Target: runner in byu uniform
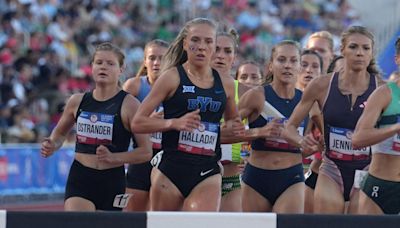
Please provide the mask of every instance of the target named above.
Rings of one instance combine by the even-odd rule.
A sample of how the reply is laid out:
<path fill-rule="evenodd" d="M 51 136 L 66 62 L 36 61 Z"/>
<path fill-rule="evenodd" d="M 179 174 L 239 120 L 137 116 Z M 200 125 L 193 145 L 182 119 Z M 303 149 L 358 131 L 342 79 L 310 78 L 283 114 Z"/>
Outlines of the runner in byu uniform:
<path fill-rule="evenodd" d="M 136 77 L 127 80 L 123 87 L 125 91 L 138 98 L 141 103 L 150 91 L 152 86 L 160 75 L 162 57 L 168 49 L 168 43 L 162 40 L 157 39 L 149 42 L 145 45 L 144 52 L 144 60 L 136 76 Z M 149 161 L 141 164 L 130 164 L 128 168 L 127 177 L 127 186 L 126 193 L 131 195 L 130 199 L 125 211 L 145 211 L 149 209 L 150 174 L 151 174 L 152 166 Z M 151 138 L 153 149 L 153 156 L 161 150 L 161 132 L 151 133 Z M 154 115 L 162 118 L 163 113 L 160 105 L 155 111 Z"/>
<path fill-rule="evenodd" d="M 134 134 L 134 139 L 137 145 L 135 152 L 127 151 L 132 137 L 131 121 L 139 105 L 138 100 L 123 91 L 118 85 L 118 80 L 124 68 L 124 55 L 119 49 L 110 43 L 103 43 L 96 47 L 92 62 L 92 70 L 96 88 L 91 92 L 73 95 L 68 102 L 60 120 L 50 136 L 42 142 L 41 156 L 48 157 L 61 147 L 69 131 L 76 122 L 77 136 L 75 159 L 71 167 L 66 187 L 64 209 L 68 211 L 122 210 L 128 201 L 128 197 L 125 193 L 125 178 L 124 163 L 142 163 L 151 159 L 151 145 L 147 135 Z"/>
<path fill-rule="evenodd" d="M 162 64 L 162 74 L 145 100 L 140 107 L 134 119 L 134 127 L 136 132 L 152 132 L 163 131 L 162 142 L 163 153 L 155 156 L 152 161 L 157 168 L 152 170 L 150 196 L 151 210 L 218 211 L 221 197 L 221 172 L 219 161 L 221 157 L 220 140 L 220 128 L 219 124 L 223 114 L 227 124 L 242 132 L 244 128 L 239 119 L 234 98 L 234 84 L 232 80 L 227 80 L 210 67 L 211 58 L 215 51 L 216 46 L 216 25 L 210 19 L 198 18 L 187 22 L 167 51 Z M 149 117 L 152 112 L 162 101 L 164 109 L 164 119 L 160 119 Z"/>
<path fill-rule="evenodd" d="M 367 69 L 372 73 L 374 66 L 373 50 L 374 44 L 373 35 L 362 26 L 353 26 L 342 34 L 341 50 L 345 64 L 343 71 L 337 72 L 327 76 L 314 79 L 306 88 L 303 97 L 286 126 L 285 137 L 294 145 L 301 146 L 305 156 L 318 150 L 325 142 L 326 150 L 320 169 L 314 196 L 314 213 L 346 213 L 345 202 L 350 200 L 348 212 L 356 213 L 359 192 L 356 188 L 358 183 L 354 181 L 355 173 L 367 169 L 370 161 L 370 148 L 353 148 L 351 142 L 351 136 L 357 122 L 365 106 L 367 98 L 377 86 L 379 77 L 375 74 L 368 73 Z M 323 113 L 324 123 L 324 139 L 308 135 L 304 138 L 298 135 L 296 129 L 300 121 L 307 115 L 316 101 Z"/>

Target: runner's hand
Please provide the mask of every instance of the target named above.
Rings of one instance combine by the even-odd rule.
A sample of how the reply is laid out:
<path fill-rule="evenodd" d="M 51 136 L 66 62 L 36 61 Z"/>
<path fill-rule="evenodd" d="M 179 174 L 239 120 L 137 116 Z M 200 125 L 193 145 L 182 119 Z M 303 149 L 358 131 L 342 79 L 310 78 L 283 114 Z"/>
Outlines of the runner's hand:
<path fill-rule="evenodd" d="M 200 112 L 200 110 L 198 108 L 197 110 L 187 113 L 183 116 L 179 118 L 175 119 L 169 119 L 172 121 L 171 124 L 173 129 L 180 131 L 192 131 L 200 126 L 200 122 L 201 118 L 199 114 Z"/>
<path fill-rule="evenodd" d="M 150 116 L 152 118 L 163 119 L 164 117 L 164 112 L 162 111 L 158 112 L 154 111 Z"/>
<path fill-rule="evenodd" d="M 241 120 L 240 117 L 236 117 L 236 118 L 229 120 L 225 122 L 224 123 L 224 127 L 225 127 L 231 131 L 235 136 L 241 136 L 245 134 L 245 126 Z"/>
<path fill-rule="evenodd" d="M 303 138 L 300 142 L 300 147 L 304 156 L 309 156 L 316 152 L 323 151 L 324 147 L 324 140 L 322 136 L 323 135 L 320 135 L 316 137 L 314 137 L 312 133 L 310 133 L 303 137 Z"/>
<path fill-rule="evenodd" d="M 49 138 L 45 138 L 41 144 L 41 148 L 40 152 L 42 157 L 46 158 L 50 156 L 54 153 L 55 149 L 55 143 Z"/>
<path fill-rule="evenodd" d="M 274 118 L 264 126 L 261 128 L 260 135 L 261 133 L 260 137 L 266 137 L 264 138 L 273 137 L 280 137 L 284 127 L 284 125 L 281 118 Z"/>
<path fill-rule="evenodd" d="M 111 163 L 115 163 L 116 161 L 114 157 L 114 154 L 110 152 L 108 148 L 106 146 L 102 145 L 101 145 L 97 147 L 96 151 L 97 159 L 101 162 Z"/>

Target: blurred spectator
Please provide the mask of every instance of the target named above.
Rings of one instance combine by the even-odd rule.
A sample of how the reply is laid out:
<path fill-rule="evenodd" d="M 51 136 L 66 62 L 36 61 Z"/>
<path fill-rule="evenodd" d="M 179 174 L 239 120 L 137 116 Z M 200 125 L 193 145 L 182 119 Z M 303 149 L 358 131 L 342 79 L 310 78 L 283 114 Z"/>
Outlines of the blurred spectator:
<path fill-rule="evenodd" d="M 25 106 L 21 106 L 17 105 L 19 106 L 15 106 L 11 109 L 12 123 L 8 130 L 7 131 L 7 141 L 11 143 L 30 143 L 35 142 L 35 138 L 36 136 L 34 130 L 33 132 L 34 123 L 29 119 L 29 115 L 28 111 Z"/>
<path fill-rule="evenodd" d="M 389 77 L 388 80 L 389 81 L 393 81 L 393 82 L 399 79 L 400 79 L 400 72 L 396 71 L 394 72 L 392 72 Z"/>
<path fill-rule="evenodd" d="M 9 106 L 5 105 L 0 105 L 0 143 L 3 143 L 8 142 L 7 137 L 7 131 L 10 126 L 11 110 L 11 109 Z"/>
<path fill-rule="evenodd" d="M 92 88 L 90 77 L 90 56 L 96 43 L 103 41 L 111 41 L 123 48 L 126 54 L 127 71 L 125 77 L 132 77 L 143 58 L 143 45 L 149 40 L 158 38 L 170 41 L 175 37 L 184 22 L 195 17 L 208 17 L 225 22 L 238 30 L 241 42 L 237 58 L 239 63 L 244 59 L 253 59 L 259 62 L 265 62 L 272 46 L 283 39 L 307 40 L 308 35 L 318 30 L 327 30 L 337 36 L 343 29 L 351 24 L 360 23 L 358 14 L 350 6 L 346 0 L 256 0 L 151 0 L 147 1 L 105 0 L 70 0 L 66 1 L 44 0 L 0 0 L 0 104 L 2 115 L 0 121 L 2 128 L 7 124 L 8 114 L 12 108 L 16 125 L 9 129 L 13 135 L 9 140 L 25 142 L 39 140 L 41 135 L 51 129 L 51 118 L 59 114 L 59 107 L 71 93 L 85 91 Z M 14 108 L 22 106 L 27 109 L 18 111 Z M 36 126 L 29 128 L 29 121 Z M 32 131 L 36 136 L 30 138 Z"/>
<path fill-rule="evenodd" d="M 238 27 L 238 29 L 246 28 L 251 30 L 255 30 L 259 27 L 261 23 L 260 19 L 260 15 L 257 9 L 257 1 L 251 0 L 252 1 L 249 0 L 247 3 L 247 7 L 238 15 L 236 23 Z"/>

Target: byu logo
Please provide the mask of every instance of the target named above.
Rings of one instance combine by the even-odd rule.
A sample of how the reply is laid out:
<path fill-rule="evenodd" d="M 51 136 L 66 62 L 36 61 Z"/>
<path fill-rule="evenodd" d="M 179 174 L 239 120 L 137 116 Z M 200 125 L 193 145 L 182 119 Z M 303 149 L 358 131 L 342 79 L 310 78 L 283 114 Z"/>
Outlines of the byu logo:
<path fill-rule="evenodd" d="M 183 85 L 183 89 L 182 93 L 195 93 L 195 86 L 187 86 Z"/>
<path fill-rule="evenodd" d="M 201 112 L 206 112 L 207 110 L 207 109 L 212 112 L 218 112 L 221 106 L 221 102 L 217 101 L 213 101 L 211 97 L 207 97 L 199 96 L 195 99 L 188 99 L 188 110 L 191 110 L 200 109 Z"/>

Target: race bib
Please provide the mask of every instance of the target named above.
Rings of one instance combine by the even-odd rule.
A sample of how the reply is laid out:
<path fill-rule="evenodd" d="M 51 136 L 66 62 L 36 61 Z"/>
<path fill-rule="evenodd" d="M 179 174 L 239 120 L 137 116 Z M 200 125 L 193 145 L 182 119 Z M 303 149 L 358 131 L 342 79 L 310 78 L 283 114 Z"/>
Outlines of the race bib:
<path fill-rule="evenodd" d="M 152 143 L 152 148 L 155 149 L 161 149 L 162 133 L 163 132 L 155 132 L 157 133 L 152 133 L 150 139 Z"/>
<path fill-rule="evenodd" d="M 365 147 L 358 149 L 354 149 L 352 145 L 351 140 L 353 132 L 352 130 L 341 128 L 331 127 L 330 129 L 329 150 L 331 151 L 349 155 L 369 155 L 370 151 L 370 147 Z"/>
<path fill-rule="evenodd" d="M 221 144 L 221 150 L 222 154 L 221 159 L 223 161 L 232 161 L 233 156 L 232 153 L 233 151 L 232 144 Z"/>
<path fill-rule="evenodd" d="M 392 150 L 399 152 L 400 152 L 400 136 L 398 133 L 394 135 L 393 138 Z"/>
<path fill-rule="evenodd" d="M 367 171 L 363 170 L 357 170 L 355 171 L 354 184 L 354 188 L 360 189 L 362 186 L 362 184 L 366 177 L 368 173 Z"/>
<path fill-rule="evenodd" d="M 203 155 L 214 156 L 217 142 L 218 138 L 219 128 L 219 124 L 205 122 L 201 122 L 199 128 L 192 131 L 193 132 L 185 131 L 181 131 L 179 135 L 178 150 L 188 153 Z"/>
<path fill-rule="evenodd" d="M 265 140 L 265 146 L 267 147 L 271 147 L 284 150 L 291 149 L 289 150 L 296 149 L 296 148 L 288 143 L 287 141 L 282 138 L 278 137 L 271 137 Z M 303 136 L 305 124 L 303 120 L 300 125 L 297 129 L 300 136 Z M 285 124 L 288 120 L 287 118 L 282 118 L 281 121 L 281 123 Z M 267 120 L 269 122 L 273 120 L 275 118 L 273 117 L 268 117 Z"/>
<path fill-rule="evenodd" d="M 161 149 L 162 145 L 161 146 L 162 140 L 162 132 L 155 132 L 157 133 L 153 133 L 150 135 L 150 139 L 152 143 L 152 148 L 155 149 Z M 159 106 L 156 110 L 156 112 L 163 112 L 163 106 Z"/>
<path fill-rule="evenodd" d="M 77 131 L 76 136 L 78 143 L 94 145 L 107 145 L 112 144 L 113 127 L 114 119 L 114 115 L 105 114 L 88 112 L 85 111 L 80 113 L 79 117 L 77 119 L 76 131 Z"/>

